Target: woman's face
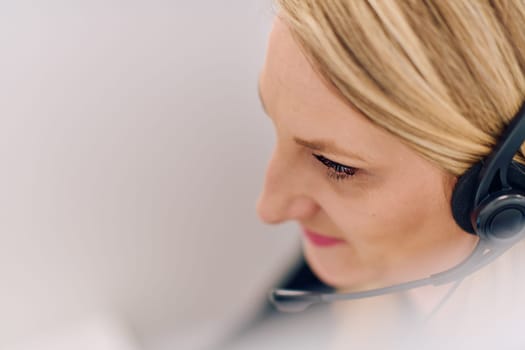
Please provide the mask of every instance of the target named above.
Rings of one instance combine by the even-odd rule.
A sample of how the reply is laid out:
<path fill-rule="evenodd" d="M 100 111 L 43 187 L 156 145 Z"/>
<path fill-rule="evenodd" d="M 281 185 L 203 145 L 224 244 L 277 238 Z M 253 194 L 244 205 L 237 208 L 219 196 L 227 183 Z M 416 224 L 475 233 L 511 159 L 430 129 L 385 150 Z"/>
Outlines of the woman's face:
<path fill-rule="evenodd" d="M 274 224 L 290 220 L 297 221 L 302 228 L 305 257 L 316 274 L 325 282 L 336 287 L 350 289 L 383 285 L 426 276 L 453 266 L 465 257 L 474 246 L 477 238 L 462 231 L 455 223 L 451 215 L 450 200 L 454 179 L 421 157 L 395 137 L 375 126 L 356 110 L 345 103 L 316 75 L 282 21 L 276 19 L 269 41 L 266 60 L 260 76 L 260 96 L 267 114 L 273 123 L 277 137 L 274 151 L 268 166 L 264 186 L 257 207 L 260 218 L 265 222 Z"/>

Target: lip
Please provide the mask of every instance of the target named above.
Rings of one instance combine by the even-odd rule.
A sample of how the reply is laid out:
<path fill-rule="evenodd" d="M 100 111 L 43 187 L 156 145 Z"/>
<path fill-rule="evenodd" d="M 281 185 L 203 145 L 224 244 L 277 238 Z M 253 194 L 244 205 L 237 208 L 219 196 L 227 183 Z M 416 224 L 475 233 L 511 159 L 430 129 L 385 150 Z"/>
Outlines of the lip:
<path fill-rule="evenodd" d="M 303 228 L 303 233 L 308 239 L 311 243 L 317 246 L 322 247 L 328 247 L 337 245 L 342 244 L 345 242 L 344 240 L 327 236 L 308 230 Z"/>

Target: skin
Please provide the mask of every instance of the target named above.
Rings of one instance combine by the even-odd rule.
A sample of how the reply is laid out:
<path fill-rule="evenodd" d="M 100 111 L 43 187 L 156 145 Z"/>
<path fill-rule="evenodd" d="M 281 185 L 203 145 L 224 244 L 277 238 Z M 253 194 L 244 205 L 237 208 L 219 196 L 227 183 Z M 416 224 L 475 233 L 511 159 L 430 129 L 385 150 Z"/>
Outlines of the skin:
<path fill-rule="evenodd" d="M 260 75 L 259 89 L 263 107 L 275 127 L 276 145 L 267 169 L 264 185 L 257 206 L 257 211 L 261 220 L 270 224 L 278 224 L 291 220 L 308 229 L 326 236 L 342 239 L 345 243 L 329 247 L 316 246 L 303 236 L 303 246 L 306 259 L 316 275 L 326 283 L 342 290 L 358 290 L 378 287 L 424 277 L 451 267 L 463 260 L 474 248 L 477 238 L 462 231 L 456 224 L 451 214 L 450 200 L 455 178 L 424 159 L 397 138 L 372 124 L 363 115 L 340 98 L 334 90 L 315 73 L 284 23 L 276 18 L 268 43 L 266 59 Z M 321 155 L 335 162 L 359 169 L 354 176 L 338 180 L 328 177 L 329 170 L 312 155 Z M 315 140 L 328 140 L 341 150 L 325 149 L 320 151 L 298 142 L 297 138 L 311 142 Z"/>

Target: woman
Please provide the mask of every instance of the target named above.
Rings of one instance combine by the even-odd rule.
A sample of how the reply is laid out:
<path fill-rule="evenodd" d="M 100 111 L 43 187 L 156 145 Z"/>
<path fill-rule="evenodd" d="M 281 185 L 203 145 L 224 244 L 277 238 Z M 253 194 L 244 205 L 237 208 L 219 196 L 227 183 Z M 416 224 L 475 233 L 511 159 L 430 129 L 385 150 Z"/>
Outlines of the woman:
<path fill-rule="evenodd" d="M 525 4 L 522 0 L 506 1 L 451 0 L 447 1 L 277 0 L 280 10 L 270 37 L 266 60 L 260 76 L 260 96 L 266 112 L 274 125 L 277 139 L 257 209 L 260 217 L 265 223 L 276 224 L 291 220 L 298 223 L 303 234 L 304 255 L 313 272 L 325 283 L 343 292 L 366 290 L 418 279 L 452 268 L 469 257 L 479 242 L 478 236 L 470 233 L 455 220 L 451 207 L 452 195 L 459 178 L 489 154 L 525 99 Z M 340 316 L 341 344 L 372 345 L 379 329 L 401 335 L 400 323 L 410 330 L 417 324 L 419 334 L 454 337 L 461 345 L 465 339 L 457 336 L 484 334 L 485 317 L 506 317 L 524 306 L 517 300 L 512 300 L 521 286 L 519 265 L 524 244 L 520 243 L 488 266 L 468 276 L 437 287 L 430 286 L 376 298 L 333 305 Z M 515 156 L 516 164 L 524 164 L 524 146 Z M 525 192 L 525 174 L 518 181 Z"/>

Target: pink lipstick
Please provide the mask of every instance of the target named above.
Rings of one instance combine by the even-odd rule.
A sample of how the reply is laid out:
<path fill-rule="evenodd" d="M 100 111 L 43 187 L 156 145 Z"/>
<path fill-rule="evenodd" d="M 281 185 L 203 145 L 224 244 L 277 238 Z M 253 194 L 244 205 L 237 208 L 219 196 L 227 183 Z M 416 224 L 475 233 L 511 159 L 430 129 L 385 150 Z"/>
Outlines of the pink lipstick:
<path fill-rule="evenodd" d="M 311 243 L 317 246 L 322 247 L 327 247 L 336 245 L 341 244 L 345 242 L 344 240 L 327 236 L 311 231 L 308 230 L 303 228 L 303 233 L 308 239 Z"/>

